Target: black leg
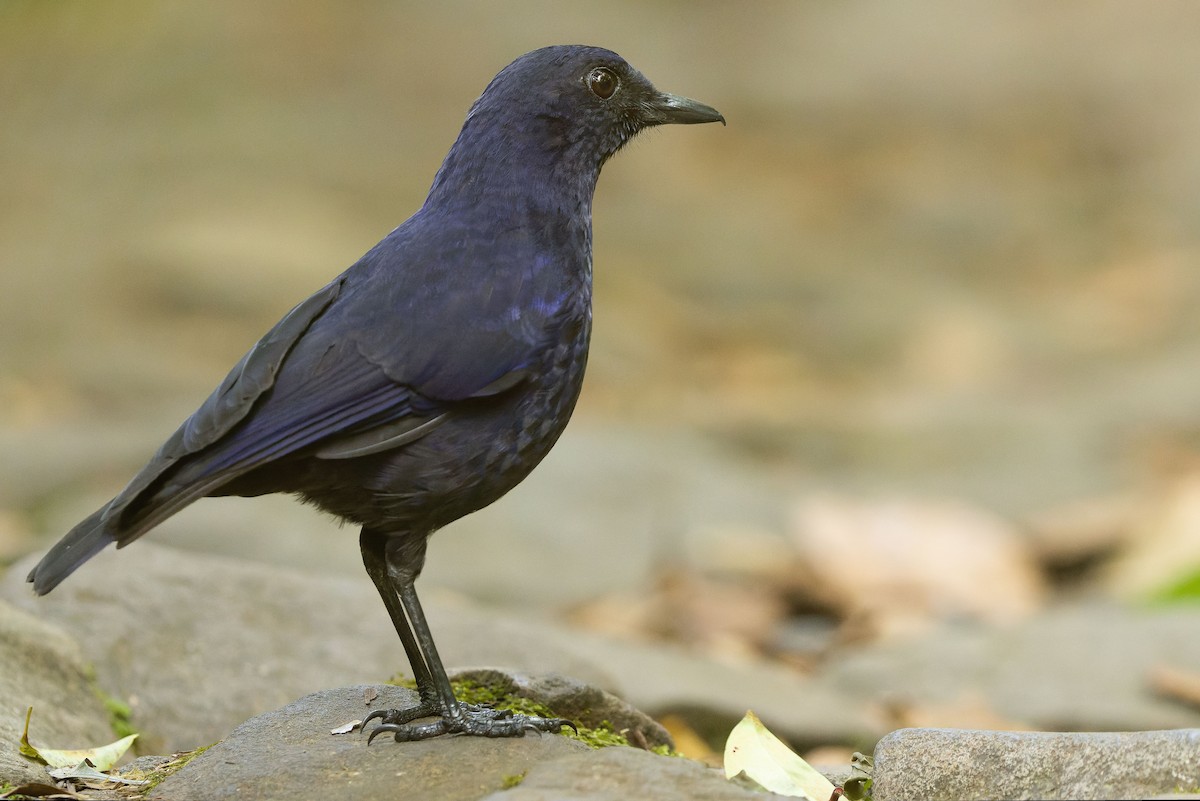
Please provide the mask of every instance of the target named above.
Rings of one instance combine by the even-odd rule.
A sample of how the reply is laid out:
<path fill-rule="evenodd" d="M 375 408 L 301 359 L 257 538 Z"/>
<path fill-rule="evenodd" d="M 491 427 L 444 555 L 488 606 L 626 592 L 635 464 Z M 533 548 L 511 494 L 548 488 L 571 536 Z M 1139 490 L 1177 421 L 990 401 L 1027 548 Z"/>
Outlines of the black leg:
<path fill-rule="evenodd" d="M 403 577 L 396 588 L 400 603 L 406 615 L 427 669 L 433 695 L 440 703 L 445 716 L 452 719 L 460 716 L 459 704 L 453 694 L 453 690 L 435 645 L 422 608 L 416 592 L 413 580 Z"/>
<path fill-rule="evenodd" d="M 365 567 L 380 595 L 403 645 L 411 667 L 421 701 L 420 705 L 412 709 L 413 714 L 409 720 L 438 713 L 441 708 L 431 675 L 388 575 L 386 559 L 387 536 L 364 528 L 360 535 L 360 549 Z"/>
<path fill-rule="evenodd" d="M 424 739 L 450 733 L 492 737 L 523 736 L 526 731 L 557 732 L 563 726 L 575 727 L 569 721 L 514 714 L 510 711 L 465 704 L 456 699 L 435 645 L 415 589 L 415 581 L 423 566 L 426 538 L 400 535 L 389 538 L 364 529 L 360 540 L 365 564 L 382 597 L 404 646 L 416 678 L 421 701 L 417 707 L 401 710 L 377 710 L 370 713 L 362 726 L 377 718 L 382 722 L 371 731 L 368 742 L 381 733 L 390 732 L 398 742 Z M 421 724 L 411 723 L 421 717 L 434 717 L 433 721 Z"/>

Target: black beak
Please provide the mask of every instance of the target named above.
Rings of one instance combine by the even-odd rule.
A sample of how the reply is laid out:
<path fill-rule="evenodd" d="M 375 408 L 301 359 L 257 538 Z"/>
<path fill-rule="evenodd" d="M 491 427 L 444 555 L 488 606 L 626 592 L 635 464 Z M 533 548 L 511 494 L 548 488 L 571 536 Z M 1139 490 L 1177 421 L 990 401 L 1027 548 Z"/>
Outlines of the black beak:
<path fill-rule="evenodd" d="M 667 93 L 660 93 L 647 104 L 646 112 L 653 124 L 692 124 L 720 122 L 725 126 L 725 117 L 715 109 L 691 99 Z"/>

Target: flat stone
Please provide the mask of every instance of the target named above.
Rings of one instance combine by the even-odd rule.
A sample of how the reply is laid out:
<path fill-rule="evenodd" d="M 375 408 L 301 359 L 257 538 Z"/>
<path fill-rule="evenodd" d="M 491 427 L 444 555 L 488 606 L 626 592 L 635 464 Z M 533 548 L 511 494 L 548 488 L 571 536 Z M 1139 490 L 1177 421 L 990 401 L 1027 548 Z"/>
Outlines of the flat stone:
<path fill-rule="evenodd" d="M 585 801 L 616 798 L 655 801 L 747 801 L 780 797 L 752 792 L 727 782 L 719 771 L 682 758 L 663 757 L 625 746 L 595 750 L 565 737 L 545 734 L 514 738 L 442 737 L 414 743 L 396 743 L 383 735 L 369 746 L 362 732 L 333 736 L 329 730 L 343 722 L 362 718 L 369 708 L 411 705 L 417 700 L 414 692 L 398 687 L 365 685 L 321 691 L 249 720 L 155 788 L 149 798 L 224 801 L 228 798 L 303 801 L 343 797 L 366 798 L 402 798 L 406 801 L 534 801 Z M 365 691 L 379 692 L 370 705 L 363 705 Z"/>
<path fill-rule="evenodd" d="M 831 697 L 850 696 L 878 706 L 952 706 L 973 699 L 984 702 L 998 717 L 1035 729 L 1070 731 L 1149 730 L 1200 727 L 1200 712 L 1176 701 L 1156 696 L 1147 685 L 1152 672 L 1163 665 L 1189 671 L 1200 670 L 1200 609 L 1185 605 L 1147 609 L 1101 601 L 1052 608 L 1024 623 L 1006 627 L 946 626 L 919 638 L 878 643 L 833 654 L 815 681 Z"/>
<path fill-rule="evenodd" d="M 37 557 L 23 560 L 0 579 L 0 596 L 72 633 L 95 668 L 97 683 L 108 692 L 130 703 L 145 753 L 187 751 L 219 740 L 240 722 L 322 688 L 385 680 L 397 673 L 410 674 L 404 653 L 371 580 L 320 576 L 253 563 L 199 555 L 141 542 L 125 550 L 106 549 L 53 592 L 43 598 L 34 597 L 23 579 Z M 449 602 L 427 604 L 427 613 L 444 660 L 451 666 L 485 665 L 510 666 L 532 674 L 560 672 L 606 688 L 612 683 L 584 660 L 560 649 L 538 630 L 498 616 L 481 615 L 468 605 Z"/>
<path fill-rule="evenodd" d="M 410 670 L 376 591 L 367 577 L 320 576 L 244 561 L 195 554 L 141 541 L 128 549 L 103 551 L 47 597 L 34 598 L 23 578 L 37 557 L 24 559 L 0 579 L 0 596 L 65 628 L 81 641 L 102 688 L 131 703 L 145 752 L 181 752 L 212 743 L 246 719 L 323 688 L 379 681 Z M 866 748 L 885 732 L 882 722 L 868 715 L 855 695 L 813 682 L 781 666 L 765 664 L 723 664 L 669 645 L 625 643 L 547 623 L 481 609 L 457 596 L 424 592 L 425 610 L 447 669 L 493 666 L 528 675 L 560 674 L 612 693 L 655 718 L 674 711 L 719 739 L 752 707 L 776 732 L 801 746 L 839 742 Z"/>
<path fill-rule="evenodd" d="M 610 801 L 614 799 L 645 799 L 649 801 L 768 801 L 784 798 L 779 795 L 745 789 L 726 780 L 721 771 L 687 759 L 661 757 L 638 749 L 615 747 L 592 752 L 566 755 L 556 759 L 535 764 L 519 785 L 512 789 L 489 794 L 484 801 Z"/>
<path fill-rule="evenodd" d="M 249 720 L 154 789 L 151 799 L 202 801 L 277 799 L 324 801 L 330 798 L 402 798 L 406 801 L 464 801 L 483 797 L 503 788 L 507 777 L 517 777 L 539 762 L 589 750 L 584 744 L 561 736 L 547 735 L 516 738 L 442 737 L 415 743 L 397 743 L 382 735 L 369 746 L 362 732 L 331 736 L 331 728 L 363 717 L 374 708 L 407 707 L 417 702 L 415 691 L 389 686 L 363 685 L 321 691 Z M 369 706 L 364 703 L 364 693 L 371 688 L 379 693 Z"/>
<path fill-rule="evenodd" d="M 900 801 L 937 798 L 972 799 L 1085 799 L 1146 798 L 1192 790 L 1200 786 L 1200 729 L 1134 732 L 1074 733 L 981 731 L 955 729 L 901 729 L 886 736 L 876 745 L 873 796 L 877 801 Z"/>

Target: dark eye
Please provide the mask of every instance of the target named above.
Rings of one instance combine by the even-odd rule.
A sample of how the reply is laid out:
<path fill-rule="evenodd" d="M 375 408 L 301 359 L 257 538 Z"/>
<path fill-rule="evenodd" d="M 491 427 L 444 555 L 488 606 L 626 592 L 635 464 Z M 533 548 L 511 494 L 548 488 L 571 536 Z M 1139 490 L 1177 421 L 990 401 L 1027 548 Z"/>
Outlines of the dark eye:
<path fill-rule="evenodd" d="M 617 90 L 619 83 L 619 79 L 613 71 L 604 67 L 597 67 L 591 71 L 587 77 L 587 84 L 591 91 L 598 97 L 602 99 L 609 99 Z"/>

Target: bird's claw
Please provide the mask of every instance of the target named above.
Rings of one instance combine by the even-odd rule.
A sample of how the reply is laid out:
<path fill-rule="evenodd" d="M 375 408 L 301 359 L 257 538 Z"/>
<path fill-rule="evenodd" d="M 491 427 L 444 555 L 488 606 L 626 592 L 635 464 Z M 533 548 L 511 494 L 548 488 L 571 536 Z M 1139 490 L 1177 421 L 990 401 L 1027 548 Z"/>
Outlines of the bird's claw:
<path fill-rule="evenodd" d="M 558 732 L 564 725 L 577 732 L 576 724 L 561 718 L 547 718 L 515 714 L 512 710 L 462 704 L 450 715 L 423 705 L 403 710 L 376 710 L 369 714 L 362 724 L 365 732 L 368 723 L 376 718 L 382 721 L 368 735 L 368 745 L 377 736 L 386 732 L 392 733 L 396 742 L 404 742 L 422 740 L 446 734 L 464 734 L 488 737 L 523 737 L 527 731 L 544 732 Z M 419 724 L 411 722 L 422 717 L 435 717 L 431 722 Z"/>
<path fill-rule="evenodd" d="M 420 718 L 439 716 L 442 708 L 436 702 L 422 701 L 418 705 L 402 709 L 377 709 L 368 714 L 361 725 L 364 733 L 368 724 L 375 719 L 380 719 L 383 725 L 403 725 Z M 371 736 L 380 729 L 376 727 Z"/>
<path fill-rule="evenodd" d="M 390 724 L 384 723 L 374 728 L 369 734 L 367 744 L 369 745 L 378 734 L 389 731 L 398 731 L 405 727 L 398 724 Z M 364 722 L 364 730 L 365 728 L 365 720 Z"/>

